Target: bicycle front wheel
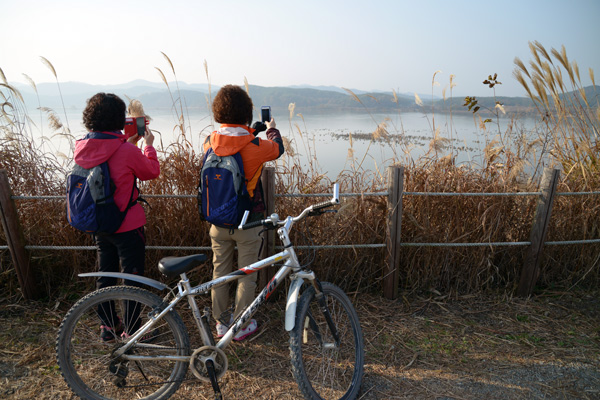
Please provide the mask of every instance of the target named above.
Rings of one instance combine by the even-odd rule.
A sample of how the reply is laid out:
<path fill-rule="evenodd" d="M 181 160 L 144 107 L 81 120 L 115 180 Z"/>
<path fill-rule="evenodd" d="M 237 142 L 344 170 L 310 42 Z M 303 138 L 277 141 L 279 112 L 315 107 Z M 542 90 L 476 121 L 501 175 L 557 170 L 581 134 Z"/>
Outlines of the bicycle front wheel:
<path fill-rule="evenodd" d="M 151 329 L 126 352 L 124 357 L 115 357 L 114 352 L 118 349 L 142 326 L 147 322 L 150 314 L 157 311 L 163 302 L 160 297 L 144 289 L 127 286 L 114 286 L 92 292 L 77 302 L 66 315 L 60 326 L 56 344 L 57 358 L 61 373 L 72 391 L 83 399 L 167 399 L 177 390 L 186 374 L 189 361 L 174 360 L 173 357 L 190 356 L 189 336 L 181 318 L 174 310 L 168 313 L 154 324 Z M 142 357 L 135 360 L 126 359 L 133 356 Z"/>
<path fill-rule="evenodd" d="M 310 287 L 302 295 L 298 305 L 294 329 L 290 333 L 290 349 L 292 361 L 292 371 L 302 393 L 306 399 L 354 399 L 359 392 L 363 373 L 364 355 L 364 347 L 362 333 L 356 311 L 346 294 L 338 287 L 323 281 L 322 286 L 327 307 L 331 317 L 329 322 L 321 308 L 314 288 Z M 330 322 L 332 322 L 337 333 L 338 341 L 334 337 Z"/>

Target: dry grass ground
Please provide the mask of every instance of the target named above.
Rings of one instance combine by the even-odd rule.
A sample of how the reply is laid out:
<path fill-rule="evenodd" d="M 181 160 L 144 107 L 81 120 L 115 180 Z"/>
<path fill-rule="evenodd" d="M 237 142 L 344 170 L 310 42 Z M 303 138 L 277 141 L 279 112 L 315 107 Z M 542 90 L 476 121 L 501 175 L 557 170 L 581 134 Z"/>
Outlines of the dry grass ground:
<path fill-rule="evenodd" d="M 474 295 L 456 298 L 414 297 L 389 301 L 377 296 L 358 294 L 351 295 L 361 318 L 366 352 L 365 374 L 360 399 L 600 399 L 600 299 L 597 293 L 552 293 L 540 294 L 532 299 L 518 299 L 497 295 Z M 0 398 L 19 399 L 70 399 L 74 397 L 69 391 L 57 368 L 54 350 L 55 335 L 61 319 L 69 305 L 65 302 L 50 303 L 17 301 L 4 299 L 0 306 Z M 261 332 L 250 340 L 232 345 L 227 351 L 231 368 L 221 382 L 225 399 L 297 399 L 300 395 L 291 375 L 286 334 L 282 327 L 283 305 L 281 298 L 262 309 L 257 316 Z M 183 385 L 173 399 L 212 399 L 210 385 L 191 380 Z"/>

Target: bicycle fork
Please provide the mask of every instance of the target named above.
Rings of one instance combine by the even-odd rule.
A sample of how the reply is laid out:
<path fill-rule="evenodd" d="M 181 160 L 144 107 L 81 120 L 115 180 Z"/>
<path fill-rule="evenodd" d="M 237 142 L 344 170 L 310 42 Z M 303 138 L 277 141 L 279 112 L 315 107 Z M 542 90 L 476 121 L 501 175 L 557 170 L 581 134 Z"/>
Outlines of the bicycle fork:
<path fill-rule="evenodd" d="M 309 310 L 308 315 L 308 326 L 304 326 L 304 330 L 310 327 L 315 337 L 322 347 L 339 347 L 341 342 L 336 325 L 331 315 L 321 284 L 312 271 L 302 271 L 294 274 L 293 281 L 288 294 L 288 304 L 286 308 L 286 330 L 290 331 L 294 326 L 296 310 L 296 306 L 299 295 L 300 288 L 303 282 L 309 282 L 315 288 L 315 295 L 319 308 L 323 315 L 334 340 L 335 344 L 324 343 L 322 335 L 314 317 Z"/>
<path fill-rule="evenodd" d="M 319 304 L 319 306 L 326 320 L 328 326 L 335 341 L 336 347 L 339 347 L 341 341 L 339 335 L 337 328 L 331 316 L 321 284 L 319 280 L 315 279 L 313 283 L 317 291 L 315 296 Z M 316 326 L 316 324 L 312 323 Z"/>

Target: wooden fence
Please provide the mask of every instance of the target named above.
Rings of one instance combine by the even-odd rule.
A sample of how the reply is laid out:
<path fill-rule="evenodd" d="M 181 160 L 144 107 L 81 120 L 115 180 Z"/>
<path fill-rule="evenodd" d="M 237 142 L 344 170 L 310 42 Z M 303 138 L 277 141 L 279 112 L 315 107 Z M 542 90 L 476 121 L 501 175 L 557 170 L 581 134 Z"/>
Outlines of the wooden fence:
<path fill-rule="evenodd" d="M 394 299 L 398 297 L 401 246 L 411 245 L 411 243 L 401 243 L 402 209 L 403 195 L 480 195 L 484 196 L 499 195 L 525 195 L 538 196 L 538 202 L 531 230 L 529 242 L 509 243 L 471 243 L 475 245 L 523 245 L 528 247 L 517 290 L 518 296 L 529 296 L 532 292 L 538 277 L 547 232 L 560 173 L 558 169 L 545 170 L 540 186 L 539 192 L 527 193 L 412 193 L 404 192 L 404 167 L 389 167 L 388 191 L 379 195 L 387 194 L 388 202 L 387 225 L 385 246 L 386 252 L 382 291 L 385 298 Z M 39 297 L 41 293 L 34 280 L 29 257 L 13 196 L 6 171 L 0 169 L 0 214 L 9 249 L 21 289 L 25 298 L 30 299 Z M 263 170 L 262 180 L 268 216 L 275 211 L 275 171 L 271 166 Z M 262 256 L 265 257 L 275 252 L 274 231 L 269 231 L 265 240 Z M 259 276 L 259 286 L 265 286 L 272 276 L 274 270 L 263 270 Z M 420 243 L 415 245 L 441 245 L 443 244 Z M 454 243 L 445 246 L 455 246 L 468 245 Z M 359 243 L 351 246 L 361 246 Z"/>

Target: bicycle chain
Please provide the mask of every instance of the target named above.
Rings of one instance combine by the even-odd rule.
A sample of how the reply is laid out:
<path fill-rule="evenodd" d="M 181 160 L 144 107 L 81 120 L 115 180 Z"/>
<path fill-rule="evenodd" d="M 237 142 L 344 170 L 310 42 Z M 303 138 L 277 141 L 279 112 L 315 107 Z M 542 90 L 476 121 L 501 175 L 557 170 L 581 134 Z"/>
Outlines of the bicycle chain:
<path fill-rule="evenodd" d="M 153 383 L 149 383 L 136 385 L 126 385 L 121 387 L 124 388 L 136 388 L 161 385 L 168 383 L 174 383 L 179 382 L 183 383 L 183 382 L 195 380 L 195 381 L 199 381 L 198 379 L 194 377 L 195 378 L 190 378 L 179 380 L 166 381 Z"/>
<path fill-rule="evenodd" d="M 188 381 L 194 381 L 192 380 L 200 381 L 195 377 L 191 378 L 190 378 L 178 380 L 165 381 L 152 383 L 141 384 L 135 385 L 125 385 L 120 388 L 136 388 L 161 385 L 169 383 L 175 383 L 179 382 L 182 383 Z M 172 350 L 179 350 L 179 348 L 178 348 L 173 347 L 168 349 Z"/>

